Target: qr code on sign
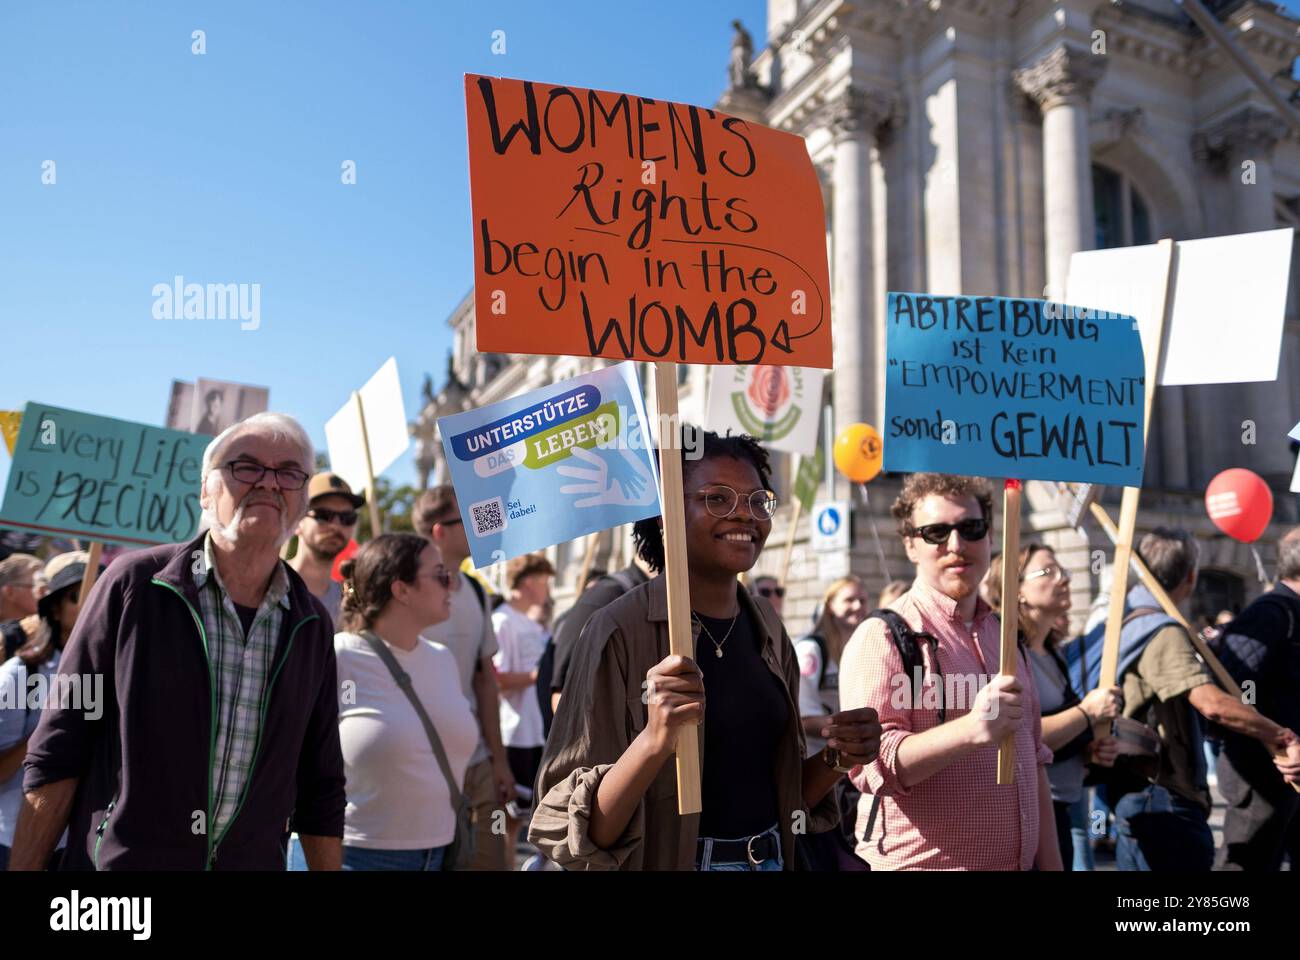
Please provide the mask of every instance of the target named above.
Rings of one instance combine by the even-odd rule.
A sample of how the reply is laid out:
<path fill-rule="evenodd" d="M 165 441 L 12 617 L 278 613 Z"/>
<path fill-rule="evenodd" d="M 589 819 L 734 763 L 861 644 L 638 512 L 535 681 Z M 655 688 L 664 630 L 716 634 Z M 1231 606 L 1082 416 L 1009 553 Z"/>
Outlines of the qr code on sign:
<path fill-rule="evenodd" d="M 507 527 L 503 501 L 499 497 L 473 504 L 470 507 L 475 535 L 479 537 L 487 536 L 503 530 Z"/>

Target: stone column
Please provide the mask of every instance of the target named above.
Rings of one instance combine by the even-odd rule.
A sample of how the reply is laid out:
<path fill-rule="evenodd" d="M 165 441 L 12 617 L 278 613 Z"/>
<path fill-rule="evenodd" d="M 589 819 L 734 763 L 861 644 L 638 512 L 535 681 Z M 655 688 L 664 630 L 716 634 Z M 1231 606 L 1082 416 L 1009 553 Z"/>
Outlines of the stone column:
<path fill-rule="evenodd" d="M 831 285 L 835 368 L 833 395 L 835 426 L 861 421 L 880 425 L 874 383 L 883 372 L 883 356 L 877 356 L 874 320 L 875 267 L 871 168 L 877 128 L 892 115 L 891 98 L 849 87 L 828 109 L 823 119 L 834 137 Z"/>
<path fill-rule="evenodd" d="M 1063 299 L 1071 254 L 1094 247 L 1095 231 L 1089 141 L 1089 95 L 1104 70 L 1105 59 L 1080 49 L 1063 45 L 1057 47 L 1029 67 L 1015 72 L 1015 79 L 1020 88 L 1038 103 L 1043 117 L 1043 177 L 1047 279 L 1052 298 Z"/>

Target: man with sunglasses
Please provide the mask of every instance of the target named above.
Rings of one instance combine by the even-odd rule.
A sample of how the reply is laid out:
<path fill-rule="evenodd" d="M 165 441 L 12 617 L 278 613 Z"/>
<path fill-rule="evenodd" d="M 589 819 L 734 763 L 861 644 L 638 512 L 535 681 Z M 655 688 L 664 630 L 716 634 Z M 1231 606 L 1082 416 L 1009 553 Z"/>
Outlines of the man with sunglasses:
<path fill-rule="evenodd" d="M 358 509 L 365 504 L 365 497 L 353 492 L 345 480 L 330 471 L 314 474 L 307 488 L 309 506 L 306 515 L 297 525 L 298 549 L 289 564 L 303 579 L 311 593 L 321 600 L 337 626 L 342 599 L 341 584 L 332 578 L 333 563 L 354 536 L 358 519 Z"/>
<path fill-rule="evenodd" d="M 784 600 L 786 591 L 775 577 L 767 575 L 761 575 L 753 579 L 750 590 L 752 595 L 763 597 L 768 600 L 779 617 L 783 617 Z"/>
<path fill-rule="evenodd" d="M 918 571 L 913 587 L 890 605 L 922 639 L 922 686 L 918 692 L 883 619 L 869 618 L 857 629 L 841 657 L 841 708 L 876 706 L 883 729 L 878 759 L 853 771 L 852 780 L 864 792 L 859 807 L 857 852 L 876 869 L 981 870 L 1061 870 L 1050 788 L 1045 770 L 1053 755 L 1042 743 L 1039 701 L 1022 653 L 1016 678 L 999 675 L 1000 621 L 977 592 L 990 563 L 992 488 L 986 479 L 920 472 L 907 477 L 892 509 L 906 552 Z M 1014 786 L 996 785 L 997 747 L 1008 734 L 1014 737 Z M 880 795 L 877 823 L 871 815 L 874 795 Z"/>
<path fill-rule="evenodd" d="M 260 413 L 228 428 L 210 442 L 200 462 L 180 465 L 197 480 L 205 528 L 191 541 L 131 553 L 115 559 L 88 595 L 59 663 L 60 676 L 103 678 L 102 710 L 93 715 L 75 707 L 46 708 L 29 743 L 10 869 L 42 869 L 66 825 L 68 836 L 64 870 L 283 870 L 286 825 L 297 833 L 312 869 L 340 869 L 346 785 L 338 726 L 339 693 L 332 623 L 325 608 L 278 555 L 306 511 L 313 446 L 302 426 L 284 414 Z"/>

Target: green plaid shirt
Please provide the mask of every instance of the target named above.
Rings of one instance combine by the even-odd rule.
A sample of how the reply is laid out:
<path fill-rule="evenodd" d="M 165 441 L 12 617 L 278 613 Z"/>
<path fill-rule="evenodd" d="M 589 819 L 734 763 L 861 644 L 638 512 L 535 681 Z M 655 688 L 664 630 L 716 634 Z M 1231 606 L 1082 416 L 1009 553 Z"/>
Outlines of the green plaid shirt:
<path fill-rule="evenodd" d="M 234 815 L 249 776 L 260 732 L 263 698 L 285 612 L 289 609 L 289 579 L 282 561 L 278 563 L 247 637 L 236 609 L 217 571 L 210 534 L 204 541 L 204 565 L 195 575 L 215 692 L 216 733 L 211 772 L 211 815 L 214 840 L 219 840 Z"/>

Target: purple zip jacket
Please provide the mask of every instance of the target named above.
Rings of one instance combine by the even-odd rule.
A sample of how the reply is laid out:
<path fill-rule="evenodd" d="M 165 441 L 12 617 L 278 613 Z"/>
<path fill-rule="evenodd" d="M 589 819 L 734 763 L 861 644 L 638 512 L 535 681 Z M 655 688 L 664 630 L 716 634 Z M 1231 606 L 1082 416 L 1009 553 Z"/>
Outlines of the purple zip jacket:
<path fill-rule="evenodd" d="M 213 817 L 210 777 L 213 746 L 215 699 L 192 564 L 204 546 L 202 536 L 187 544 L 163 546 L 117 558 L 94 586 L 60 660 L 60 675 L 103 675 L 102 716 L 90 720 L 85 709 L 46 709 L 29 742 L 25 763 L 24 790 L 74 777 L 79 781 L 69 821 L 69 840 L 61 868 L 76 870 L 284 870 L 281 841 L 292 816 L 292 828 L 305 835 L 343 836 L 345 780 L 338 730 L 338 695 L 332 619 L 291 568 L 289 599 L 262 703 L 262 725 L 250 776 L 236 813 L 219 837 L 206 830 Z"/>

